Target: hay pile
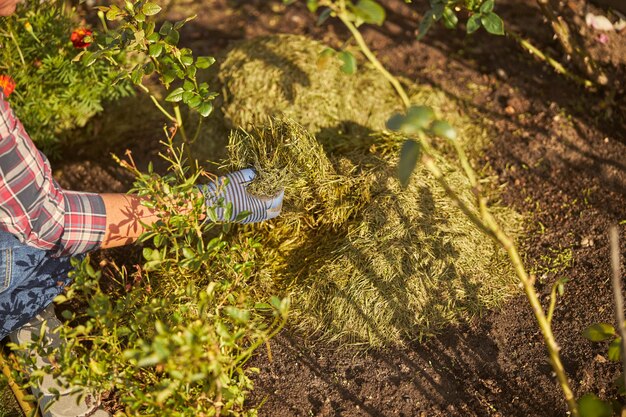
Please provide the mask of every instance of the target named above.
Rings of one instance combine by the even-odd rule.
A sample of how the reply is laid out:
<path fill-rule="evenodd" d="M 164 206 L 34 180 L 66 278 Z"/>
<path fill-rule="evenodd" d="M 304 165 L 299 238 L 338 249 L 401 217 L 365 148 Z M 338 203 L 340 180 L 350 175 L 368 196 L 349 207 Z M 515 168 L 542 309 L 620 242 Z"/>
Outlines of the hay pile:
<path fill-rule="evenodd" d="M 292 323 L 329 339 L 370 346 L 384 346 L 429 335 L 451 322 L 477 315 L 498 305 L 515 291 L 514 275 L 504 256 L 489 239 L 483 236 L 449 200 L 427 171 L 418 166 L 407 189 L 401 190 L 396 176 L 397 148 L 402 138 L 381 132 L 385 120 L 397 107 L 395 95 L 382 78 L 364 66 L 355 76 L 347 76 L 334 66 L 320 71 L 316 64 L 317 54 L 324 46 L 302 37 L 276 36 L 238 45 L 223 62 L 219 76 L 224 83 L 223 111 L 227 122 L 238 128 L 230 135 L 228 169 L 254 166 L 260 174 L 253 193 L 271 195 L 279 185 L 285 187 L 285 204 L 282 215 L 274 221 L 241 230 L 238 238 L 245 239 L 255 234 L 265 246 L 258 262 L 258 275 L 267 292 L 291 295 L 294 317 Z M 482 142 L 485 135 L 454 103 L 446 99 L 438 110 L 464 134 L 474 131 L 473 142 Z M 453 187 L 463 191 L 463 199 L 472 200 L 467 181 L 457 168 L 441 160 L 441 165 Z M 498 207 L 497 211 L 513 228 L 520 219 L 512 210 Z M 423 101 L 433 105 L 446 96 L 438 92 Z M 425 90 L 413 87 L 414 97 Z"/>

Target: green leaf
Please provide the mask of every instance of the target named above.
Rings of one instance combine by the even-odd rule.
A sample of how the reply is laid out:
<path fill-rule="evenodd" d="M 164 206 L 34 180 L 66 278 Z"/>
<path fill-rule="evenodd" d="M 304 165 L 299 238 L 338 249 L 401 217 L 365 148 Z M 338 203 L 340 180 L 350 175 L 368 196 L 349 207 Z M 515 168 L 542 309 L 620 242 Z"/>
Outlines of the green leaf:
<path fill-rule="evenodd" d="M 432 26 L 432 25 L 435 21 L 434 11 L 430 8 L 425 14 L 421 22 L 420 23 L 418 31 L 417 40 L 421 40 Z"/>
<path fill-rule="evenodd" d="M 185 91 L 182 87 L 181 87 L 174 89 L 165 99 L 166 101 L 173 102 L 178 102 L 182 100 L 182 96 Z"/>
<path fill-rule="evenodd" d="M 112 5 L 106 13 L 106 19 L 112 21 L 117 20 L 122 18 L 126 13 L 119 8 L 118 6 L 114 5 Z"/>
<path fill-rule="evenodd" d="M 593 342 L 598 342 L 606 340 L 616 335 L 615 330 L 613 326 L 607 323 L 596 323 L 586 328 L 583 332 L 583 336 L 589 340 Z"/>
<path fill-rule="evenodd" d="M 356 59 L 353 54 L 347 51 L 343 51 L 337 56 L 342 60 L 343 64 L 340 69 L 345 73 L 351 75 L 355 73 L 357 69 L 357 63 Z"/>
<path fill-rule="evenodd" d="M 481 24 L 481 15 L 479 14 L 474 14 L 469 18 L 467 22 L 466 29 L 467 33 L 469 34 L 473 33 L 480 28 Z"/>
<path fill-rule="evenodd" d="M 146 37 L 146 41 L 147 40 L 150 42 L 155 42 L 159 41 L 161 37 L 159 33 L 155 32 L 152 33 Z"/>
<path fill-rule="evenodd" d="M 616 337 L 610 344 L 608 350 L 608 356 L 609 360 L 616 362 L 619 362 L 621 359 L 621 350 L 622 340 L 620 337 Z"/>
<path fill-rule="evenodd" d="M 224 312 L 233 319 L 238 322 L 242 324 L 246 323 L 250 319 L 250 315 L 249 311 L 240 309 L 232 306 L 227 306 L 224 308 Z"/>
<path fill-rule="evenodd" d="M 613 410 L 610 404 L 601 400 L 596 395 L 589 393 L 591 394 L 586 394 L 579 399 L 578 402 L 579 413 L 580 417 L 611 417 L 613 414 Z"/>
<path fill-rule="evenodd" d="M 482 14 L 486 14 L 492 12 L 494 8 L 494 0 L 486 0 L 480 7 L 480 11 Z"/>
<path fill-rule="evenodd" d="M 386 17 L 385 9 L 377 2 L 373 0 L 359 0 L 356 5 L 352 9 L 353 13 L 358 17 L 362 19 L 366 23 L 375 24 L 381 27 L 384 22 Z"/>
<path fill-rule="evenodd" d="M 144 74 L 143 68 L 139 67 L 136 68 L 136 69 L 132 71 L 131 76 L 131 80 L 134 84 L 138 84 L 142 81 Z"/>
<path fill-rule="evenodd" d="M 156 57 L 160 56 L 163 50 L 163 45 L 160 43 L 154 43 L 149 46 L 149 55 L 152 57 Z"/>
<path fill-rule="evenodd" d="M 166 36 L 173 30 L 173 26 L 171 22 L 167 21 L 165 21 L 159 30 L 159 34 Z"/>
<path fill-rule="evenodd" d="M 186 247 L 185 246 L 182 250 L 183 256 L 187 259 L 192 259 L 196 257 L 196 255 L 192 248 Z"/>
<path fill-rule="evenodd" d="M 161 7 L 154 3 L 148 2 L 146 3 L 145 3 L 142 9 L 142 12 L 147 16 L 151 16 L 156 14 L 160 12 L 161 11 Z"/>
<path fill-rule="evenodd" d="M 395 113 L 386 123 L 386 127 L 390 130 L 398 131 L 401 129 L 405 119 L 405 116 L 399 113 Z"/>
<path fill-rule="evenodd" d="M 486 14 L 481 17 L 481 21 L 486 30 L 490 33 L 496 35 L 504 35 L 504 24 L 501 18 L 496 14 L 491 12 Z"/>
<path fill-rule="evenodd" d="M 198 108 L 201 104 L 202 103 L 202 99 L 199 96 L 195 95 L 193 97 L 189 99 L 186 103 L 190 108 L 194 109 Z"/>
<path fill-rule="evenodd" d="M 417 133 L 417 130 L 421 130 L 427 128 L 432 122 L 435 118 L 435 114 L 431 107 L 425 106 L 412 106 L 408 109 L 402 129 L 407 134 Z"/>
<path fill-rule="evenodd" d="M 456 130 L 446 121 L 440 120 L 435 120 L 431 125 L 431 130 L 433 134 L 442 138 L 452 141 L 456 140 L 457 136 Z"/>
<path fill-rule="evenodd" d="M 458 18 L 452 9 L 448 7 L 447 6 L 444 10 L 442 15 L 444 26 L 449 29 L 454 29 L 458 23 Z"/>
<path fill-rule="evenodd" d="M 213 109 L 213 104 L 210 102 L 206 102 L 199 106 L 198 111 L 201 115 L 203 117 L 208 117 L 211 113 Z"/>
<path fill-rule="evenodd" d="M 201 56 L 196 59 L 196 67 L 201 69 L 205 69 L 212 65 L 212 64 L 216 62 L 214 57 L 206 56 Z"/>
<path fill-rule="evenodd" d="M 174 46 L 178 44 L 180 37 L 180 36 L 179 32 L 175 30 L 171 30 L 166 36 L 164 40 L 169 44 Z"/>
<path fill-rule="evenodd" d="M 308 10 L 312 13 L 315 13 L 319 7 L 318 0 L 307 0 L 307 6 Z"/>
<path fill-rule="evenodd" d="M 185 80 L 183 84 L 183 88 L 186 92 L 194 90 L 195 87 L 193 82 L 189 80 Z"/>
<path fill-rule="evenodd" d="M 421 145 L 417 142 L 412 140 L 408 140 L 403 143 L 400 153 L 400 157 L 398 167 L 398 174 L 400 182 L 403 188 L 408 185 L 411 175 L 421 155 Z"/>
<path fill-rule="evenodd" d="M 321 26 L 330 16 L 332 12 L 333 11 L 329 8 L 325 8 L 320 14 L 320 15 L 317 20 L 316 24 L 317 26 Z"/>

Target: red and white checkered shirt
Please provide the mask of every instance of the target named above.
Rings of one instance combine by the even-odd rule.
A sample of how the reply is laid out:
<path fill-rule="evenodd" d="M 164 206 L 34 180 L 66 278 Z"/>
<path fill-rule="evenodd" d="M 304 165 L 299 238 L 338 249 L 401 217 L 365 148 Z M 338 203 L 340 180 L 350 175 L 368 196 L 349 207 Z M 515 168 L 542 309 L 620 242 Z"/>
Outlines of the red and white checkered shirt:
<path fill-rule="evenodd" d="M 52 256 L 62 256 L 73 255 L 90 251 L 99 247 L 103 239 L 106 225 L 106 212 L 102 198 L 96 194 L 63 190 L 53 178 L 49 162 L 43 154 L 39 152 L 10 107 L 0 87 L 0 230 L 6 231 L 18 237 L 23 243 L 46 250 L 52 251 Z"/>

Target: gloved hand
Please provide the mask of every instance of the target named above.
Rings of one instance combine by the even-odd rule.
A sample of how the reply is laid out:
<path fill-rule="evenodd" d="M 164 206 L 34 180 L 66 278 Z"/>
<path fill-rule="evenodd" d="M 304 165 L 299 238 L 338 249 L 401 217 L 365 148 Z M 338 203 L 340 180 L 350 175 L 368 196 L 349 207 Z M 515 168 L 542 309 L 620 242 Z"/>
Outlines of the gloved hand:
<path fill-rule="evenodd" d="M 247 192 L 247 187 L 257 175 L 253 169 L 243 169 L 218 178 L 215 182 L 199 186 L 200 191 L 204 194 L 208 218 L 215 221 L 234 221 L 240 223 L 252 223 L 271 219 L 279 215 L 282 207 L 284 192 L 283 190 L 274 197 L 266 198 L 255 197 Z M 228 216 L 228 205 L 232 205 L 230 216 Z"/>

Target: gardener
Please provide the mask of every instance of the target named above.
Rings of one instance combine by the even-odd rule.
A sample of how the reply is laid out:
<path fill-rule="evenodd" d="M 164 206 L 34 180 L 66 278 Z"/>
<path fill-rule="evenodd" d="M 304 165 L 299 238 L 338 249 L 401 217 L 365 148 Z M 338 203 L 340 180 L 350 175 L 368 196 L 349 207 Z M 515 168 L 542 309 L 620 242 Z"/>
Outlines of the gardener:
<path fill-rule="evenodd" d="M 21 343 L 31 340 L 31 334 L 38 334 L 43 320 L 48 321 L 48 328 L 54 328 L 60 324 L 54 313 L 51 302 L 68 283 L 67 273 L 71 270 L 70 257 L 81 255 L 99 248 L 110 248 L 134 243 L 145 230 L 143 225 L 150 225 L 158 220 L 158 213 L 142 205 L 142 198 L 135 195 L 119 194 L 97 194 L 63 190 L 54 180 L 48 160 L 38 151 L 5 99 L 14 86 L 5 84 L 0 91 L 0 340 L 10 333 L 13 341 Z M 241 222 L 258 222 L 276 217 L 280 213 L 283 193 L 271 199 L 261 199 L 247 194 L 246 187 L 256 175 L 252 170 L 247 169 L 227 175 L 210 184 L 197 186 L 204 197 L 206 206 L 213 206 L 222 197 L 224 204 L 232 203 L 232 218 L 224 219 L 224 210 L 217 209 L 218 221 L 232 221 L 240 214 L 249 213 Z M 93 407 L 85 401 L 77 405 L 75 396 L 66 394 L 46 412 L 45 416 L 77 416 L 93 412 Z M 0 16 L 10 16 L 15 10 L 17 0 L 0 0 Z M 57 384 L 45 377 L 41 389 L 44 394 L 44 405 L 51 397 L 46 389 Z M 52 343 L 61 343 L 56 334 L 48 333 Z M 44 358 L 38 358 L 41 366 Z"/>

